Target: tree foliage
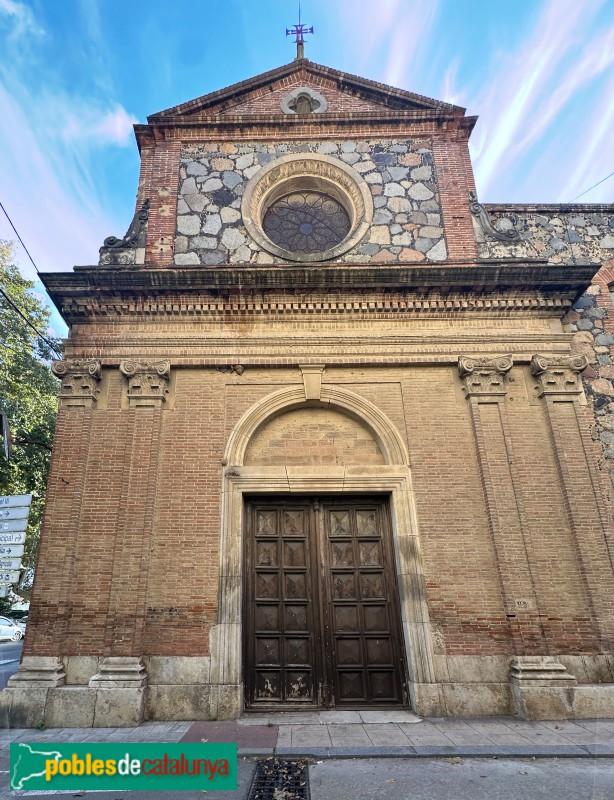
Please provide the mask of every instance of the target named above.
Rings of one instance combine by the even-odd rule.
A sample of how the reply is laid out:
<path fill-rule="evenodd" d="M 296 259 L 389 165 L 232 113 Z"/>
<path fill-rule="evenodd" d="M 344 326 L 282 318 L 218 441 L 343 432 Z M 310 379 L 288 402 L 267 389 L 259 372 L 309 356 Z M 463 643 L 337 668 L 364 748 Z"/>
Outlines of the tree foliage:
<path fill-rule="evenodd" d="M 26 568 L 20 581 L 20 587 L 29 587 L 36 558 L 50 457 L 50 452 L 56 420 L 58 384 L 50 369 L 50 362 L 54 355 L 53 351 L 19 315 L 0 293 L 0 406 L 8 417 L 14 444 L 8 464 L 2 449 L 0 453 L 0 494 L 32 494 L 32 505 L 29 518 L 23 564 Z M 15 263 L 12 243 L 0 239 L 0 287 L 36 329 L 40 331 L 54 344 L 47 331 L 51 311 L 33 294 L 34 284 L 23 277 Z"/>

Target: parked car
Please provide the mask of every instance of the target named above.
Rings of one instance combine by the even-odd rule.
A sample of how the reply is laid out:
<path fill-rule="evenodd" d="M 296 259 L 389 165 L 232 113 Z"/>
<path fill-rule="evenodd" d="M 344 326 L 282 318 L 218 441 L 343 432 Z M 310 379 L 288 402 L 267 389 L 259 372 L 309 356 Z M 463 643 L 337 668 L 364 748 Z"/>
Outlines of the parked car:
<path fill-rule="evenodd" d="M 15 619 L 16 624 L 17 624 L 21 631 L 23 636 L 25 636 L 26 626 L 28 620 L 28 616 L 25 616 L 19 619 Z"/>
<path fill-rule="evenodd" d="M 22 639 L 24 635 L 19 625 L 15 621 L 3 616 L 0 616 L 0 640 L 7 640 L 18 641 Z"/>

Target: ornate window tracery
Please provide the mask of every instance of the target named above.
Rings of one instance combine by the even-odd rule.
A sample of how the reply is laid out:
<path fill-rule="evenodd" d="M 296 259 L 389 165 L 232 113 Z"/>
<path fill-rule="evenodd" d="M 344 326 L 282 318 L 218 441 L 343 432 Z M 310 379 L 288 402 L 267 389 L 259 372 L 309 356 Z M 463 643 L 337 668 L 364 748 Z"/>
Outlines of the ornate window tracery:
<path fill-rule="evenodd" d="M 365 236 L 373 220 L 373 204 L 370 190 L 363 178 L 348 165 L 327 155 L 299 153 L 281 157 L 270 163 L 250 179 L 244 192 L 241 205 L 243 221 L 249 234 L 265 251 L 289 260 L 309 263 L 334 259 L 351 249 Z"/>
<path fill-rule="evenodd" d="M 351 228 L 349 216 L 341 204 L 325 193 L 314 191 L 295 191 L 278 198 L 267 210 L 263 219 L 263 230 L 273 243 L 289 251 L 310 253 L 325 251 L 335 247 L 344 240 Z"/>

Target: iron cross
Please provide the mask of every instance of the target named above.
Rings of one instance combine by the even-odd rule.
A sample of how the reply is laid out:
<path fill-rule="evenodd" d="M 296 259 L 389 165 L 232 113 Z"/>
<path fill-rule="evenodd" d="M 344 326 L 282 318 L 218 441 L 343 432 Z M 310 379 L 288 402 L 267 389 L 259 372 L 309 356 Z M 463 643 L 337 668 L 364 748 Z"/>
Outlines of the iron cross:
<path fill-rule="evenodd" d="M 293 35 L 295 36 L 295 42 L 297 46 L 297 54 L 296 58 L 300 59 L 304 58 L 304 34 L 314 34 L 314 30 L 313 26 L 308 27 L 306 24 L 301 23 L 300 18 L 300 3 L 299 5 L 299 22 L 290 29 L 286 28 L 286 36 Z"/>

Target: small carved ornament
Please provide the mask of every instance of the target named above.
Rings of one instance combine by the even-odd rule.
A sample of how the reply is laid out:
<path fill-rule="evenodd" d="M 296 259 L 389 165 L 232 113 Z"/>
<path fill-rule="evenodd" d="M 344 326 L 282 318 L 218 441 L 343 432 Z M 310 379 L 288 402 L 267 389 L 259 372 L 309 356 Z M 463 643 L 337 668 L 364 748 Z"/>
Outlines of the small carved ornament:
<path fill-rule="evenodd" d="M 239 364 L 235 365 L 225 365 L 216 367 L 216 370 L 222 373 L 227 374 L 231 374 L 233 373 L 240 376 L 244 373 L 245 367 Z"/>
<path fill-rule="evenodd" d="M 148 214 L 150 206 L 150 199 L 145 199 L 140 209 L 137 210 L 127 231 L 123 238 L 119 238 L 112 236 L 105 238 L 102 249 L 107 248 L 117 249 L 118 248 L 135 248 L 139 246 L 145 246 L 143 239 L 146 224 L 148 220 Z"/>
<path fill-rule="evenodd" d="M 494 227 L 492 223 L 489 215 L 483 205 L 478 202 L 475 194 L 471 191 L 469 194 L 471 213 L 478 218 L 485 233 L 497 240 L 510 243 L 520 241 L 520 232 L 514 227 L 505 231 L 500 230 Z"/>

